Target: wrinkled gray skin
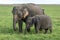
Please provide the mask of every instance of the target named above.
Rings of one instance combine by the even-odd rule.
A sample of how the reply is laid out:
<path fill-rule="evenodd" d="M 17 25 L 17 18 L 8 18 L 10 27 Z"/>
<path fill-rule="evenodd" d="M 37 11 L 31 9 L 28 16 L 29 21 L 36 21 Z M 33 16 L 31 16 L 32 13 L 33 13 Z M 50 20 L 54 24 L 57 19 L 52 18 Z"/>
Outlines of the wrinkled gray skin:
<path fill-rule="evenodd" d="M 26 34 L 27 31 L 30 32 L 30 28 L 34 23 L 36 33 L 39 33 L 39 30 L 43 30 L 42 29 L 46 31 L 43 33 L 47 33 L 48 28 L 49 29 L 51 34 L 52 32 L 52 25 L 51 18 L 49 16 L 45 15 L 35 15 L 37 16 L 30 17 L 27 19 L 27 23 L 25 31 Z"/>
<path fill-rule="evenodd" d="M 21 4 L 18 6 L 14 6 L 12 11 L 13 15 L 13 28 L 15 32 L 16 30 L 16 23 L 18 23 L 19 27 L 19 32 L 22 32 L 22 23 L 25 22 L 26 23 L 27 18 L 32 17 L 36 15 L 43 15 L 44 14 L 42 9 L 37 5 L 36 4 L 32 4 L 28 3 L 30 4 Z M 24 18 L 23 17 L 25 14 L 24 9 L 27 9 L 29 14 Z"/>

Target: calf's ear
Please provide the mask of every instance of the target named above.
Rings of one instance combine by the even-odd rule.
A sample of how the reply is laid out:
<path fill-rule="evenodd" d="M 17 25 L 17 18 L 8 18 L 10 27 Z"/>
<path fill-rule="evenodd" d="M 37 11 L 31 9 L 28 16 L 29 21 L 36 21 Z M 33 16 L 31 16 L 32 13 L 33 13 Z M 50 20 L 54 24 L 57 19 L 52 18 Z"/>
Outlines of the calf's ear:
<path fill-rule="evenodd" d="M 27 9 L 26 7 L 23 12 L 23 18 L 26 18 L 29 14 L 28 10 Z"/>

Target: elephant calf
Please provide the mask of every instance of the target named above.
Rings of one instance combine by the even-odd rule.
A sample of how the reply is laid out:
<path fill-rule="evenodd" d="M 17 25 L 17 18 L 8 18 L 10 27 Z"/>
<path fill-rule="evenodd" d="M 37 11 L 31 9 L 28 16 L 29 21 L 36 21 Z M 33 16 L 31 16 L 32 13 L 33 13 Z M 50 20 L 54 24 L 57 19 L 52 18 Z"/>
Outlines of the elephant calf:
<path fill-rule="evenodd" d="M 40 32 L 39 31 L 39 29 L 42 30 L 42 29 L 46 31 L 43 33 L 47 33 L 48 28 L 49 29 L 51 34 L 52 32 L 52 25 L 51 18 L 49 16 L 45 15 L 35 15 L 37 16 L 29 17 L 27 20 L 27 22 L 25 32 L 29 31 L 28 32 L 30 31 L 30 27 L 34 24 L 36 33 Z"/>

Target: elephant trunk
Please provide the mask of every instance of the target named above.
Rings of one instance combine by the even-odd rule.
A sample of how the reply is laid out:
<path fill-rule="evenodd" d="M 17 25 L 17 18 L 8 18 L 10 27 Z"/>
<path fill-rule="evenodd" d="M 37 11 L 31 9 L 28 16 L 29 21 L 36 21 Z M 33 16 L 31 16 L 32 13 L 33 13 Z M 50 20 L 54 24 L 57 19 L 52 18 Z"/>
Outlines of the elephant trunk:
<path fill-rule="evenodd" d="M 17 15 L 13 15 L 13 27 L 14 31 L 16 31 L 16 27 L 17 19 Z"/>

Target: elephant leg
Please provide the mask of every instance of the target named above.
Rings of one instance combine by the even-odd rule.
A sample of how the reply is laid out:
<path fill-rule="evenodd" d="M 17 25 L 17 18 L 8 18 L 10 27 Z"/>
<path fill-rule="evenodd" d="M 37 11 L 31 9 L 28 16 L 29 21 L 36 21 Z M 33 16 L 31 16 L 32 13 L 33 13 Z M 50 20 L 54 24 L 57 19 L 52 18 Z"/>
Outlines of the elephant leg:
<path fill-rule="evenodd" d="M 52 33 L 52 29 L 50 29 L 50 33 Z"/>
<path fill-rule="evenodd" d="M 27 32 L 30 32 L 30 26 L 32 25 L 27 25 L 26 23 L 26 28 Z"/>
<path fill-rule="evenodd" d="M 22 32 L 22 24 L 23 24 L 22 20 L 19 20 L 18 23 L 19 28 L 19 32 Z"/>
<path fill-rule="evenodd" d="M 42 28 L 39 28 L 40 31 L 42 31 Z"/>
<path fill-rule="evenodd" d="M 27 28 L 27 32 L 30 32 L 30 27 L 25 27 Z"/>
<path fill-rule="evenodd" d="M 45 29 L 44 35 L 45 34 L 46 34 L 48 30 L 49 29 Z"/>
<path fill-rule="evenodd" d="M 31 25 L 30 24 L 26 22 L 25 25 L 26 23 L 26 27 L 24 33 L 25 34 L 28 32 L 30 32 L 30 29 Z"/>
<path fill-rule="evenodd" d="M 39 33 L 39 31 L 38 27 L 35 27 L 36 34 L 37 33 Z"/>
<path fill-rule="evenodd" d="M 50 33 L 52 33 L 52 26 L 50 26 L 49 31 L 50 29 Z"/>
<path fill-rule="evenodd" d="M 36 33 L 39 33 L 39 28 L 37 24 L 35 24 L 35 29 Z"/>
<path fill-rule="evenodd" d="M 42 31 L 42 26 L 40 26 L 39 30 Z"/>
<path fill-rule="evenodd" d="M 30 32 L 30 28 L 27 28 L 26 26 L 24 33 L 25 34 L 28 32 Z"/>

